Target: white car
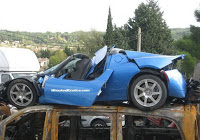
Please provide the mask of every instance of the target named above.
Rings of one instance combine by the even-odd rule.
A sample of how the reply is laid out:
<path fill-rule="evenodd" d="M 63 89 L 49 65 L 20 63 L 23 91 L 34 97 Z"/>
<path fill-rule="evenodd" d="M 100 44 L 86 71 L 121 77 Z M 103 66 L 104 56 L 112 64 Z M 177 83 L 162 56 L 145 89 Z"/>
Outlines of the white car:
<path fill-rule="evenodd" d="M 81 122 L 83 127 L 106 127 L 111 125 L 111 121 L 109 117 L 107 116 L 81 116 Z"/>
<path fill-rule="evenodd" d="M 111 122 L 110 117 L 106 116 L 81 116 L 81 123 L 82 127 L 91 127 L 95 128 L 102 127 L 109 127 L 111 126 Z M 60 124 L 58 125 L 65 127 L 69 127 L 70 125 L 70 121 L 68 120 L 67 120 L 60 122 Z M 125 124 L 125 118 L 123 114 L 122 119 L 122 126 L 126 125 Z"/>

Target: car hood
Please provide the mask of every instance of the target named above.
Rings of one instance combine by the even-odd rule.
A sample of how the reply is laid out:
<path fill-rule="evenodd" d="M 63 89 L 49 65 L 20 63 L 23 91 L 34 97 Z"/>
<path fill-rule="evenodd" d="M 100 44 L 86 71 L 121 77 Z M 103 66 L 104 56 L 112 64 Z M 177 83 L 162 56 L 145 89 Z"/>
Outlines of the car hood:
<path fill-rule="evenodd" d="M 173 56 L 163 55 L 148 53 L 143 52 L 129 51 L 125 51 L 128 58 L 135 61 L 139 68 L 144 68 L 149 67 L 147 68 L 161 69 L 167 66 L 172 63 L 176 63 L 175 62 L 180 59 L 184 59 L 185 55 L 183 54 L 184 55 L 179 55 Z"/>

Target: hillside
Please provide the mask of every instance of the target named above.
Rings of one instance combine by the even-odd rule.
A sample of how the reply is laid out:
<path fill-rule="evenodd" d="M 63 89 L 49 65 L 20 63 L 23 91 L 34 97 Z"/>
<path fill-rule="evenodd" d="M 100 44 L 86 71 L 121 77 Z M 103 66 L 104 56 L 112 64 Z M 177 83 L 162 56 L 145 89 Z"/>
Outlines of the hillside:
<path fill-rule="evenodd" d="M 5 41 L 12 42 L 18 41 L 22 46 L 32 45 L 35 46 L 53 46 L 57 45 L 61 46 L 66 45 L 68 37 L 69 36 L 68 33 L 50 33 L 52 32 L 40 33 L 22 32 L 14 31 L 0 30 L 0 41 L 3 42 Z"/>
<path fill-rule="evenodd" d="M 175 40 L 177 40 L 181 38 L 185 35 L 190 35 L 191 33 L 189 28 L 172 28 L 171 30 L 172 38 Z"/>
<path fill-rule="evenodd" d="M 70 33 L 64 32 L 66 33 L 55 32 L 57 33 L 48 32 L 44 33 L 34 32 L 24 32 L 14 31 L 0 30 L 0 46 L 8 46 L 25 47 L 32 48 L 32 49 L 36 47 L 46 47 L 50 48 L 57 47 L 63 48 L 67 46 L 71 48 L 81 47 L 89 45 L 91 48 L 92 46 L 94 41 L 101 41 L 99 44 L 100 46 L 103 38 L 104 32 L 92 31 L 88 32 L 80 31 Z M 174 40 L 180 39 L 181 38 L 185 35 L 189 35 L 191 33 L 190 32 L 189 28 L 173 28 L 175 29 L 171 29 L 172 36 Z"/>
<path fill-rule="evenodd" d="M 55 32 L 57 33 L 48 32 L 44 33 L 34 32 L 24 32 L 14 31 L 0 30 L 0 42 L 5 42 L 5 44 L 9 42 L 11 45 L 12 43 L 17 41 L 22 47 L 25 46 L 29 45 L 36 46 L 42 46 L 51 47 L 58 46 L 62 47 L 71 46 L 76 46 L 82 44 L 83 44 L 86 39 L 87 36 L 88 38 L 91 34 L 91 32 L 96 32 L 94 33 L 101 35 L 99 36 L 103 36 L 104 33 L 96 31 L 92 31 L 88 32 L 80 31 L 70 33 L 64 32 L 66 33 Z"/>

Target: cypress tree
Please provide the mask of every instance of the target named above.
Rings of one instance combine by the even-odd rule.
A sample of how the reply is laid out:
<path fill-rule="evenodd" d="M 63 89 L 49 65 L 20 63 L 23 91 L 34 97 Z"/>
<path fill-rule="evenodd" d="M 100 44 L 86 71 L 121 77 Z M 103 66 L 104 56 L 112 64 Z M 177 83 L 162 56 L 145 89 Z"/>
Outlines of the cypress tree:
<path fill-rule="evenodd" d="M 114 44 L 113 35 L 113 28 L 112 21 L 111 10 L 109 6 L 109 11 L 108 15 L 107 26 L 106 33 L 104 37 L 104 40 L 105 44 L 109 46 Z"/>
<path fill-rule="evenodd" d="M 195 10 L 195 16 L 198 22 L 200 22 L 200 10 Z"/>

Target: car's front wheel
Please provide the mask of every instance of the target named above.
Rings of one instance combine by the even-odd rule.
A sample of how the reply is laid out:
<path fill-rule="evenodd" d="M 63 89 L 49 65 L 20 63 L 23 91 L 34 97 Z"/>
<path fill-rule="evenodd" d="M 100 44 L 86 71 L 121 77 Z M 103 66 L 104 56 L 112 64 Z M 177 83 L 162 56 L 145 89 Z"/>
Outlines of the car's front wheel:
<path fill-rule="evenodd" d="M 36 91 L 33 85 L 29 82 L 25 80 L 21 79 L 19 79 L 12 81 L 9 85 L 7 91 L 7 97 L 10 103 L 14 106 L 18 108 L 24 108 L 28 106 L 34 105 L 36 102 L 38 98 L 37 93 L 36 95 Z"/>
<path fill-rule="evenodd" d="M 165 102 L 167 98 L 167 89 L 165 84 L 159 77 L 152 75 L 143 75 L 134 80 L 133 84 L 131 86 L 130 95 L 132 103 L 137 107 L 142 110 L 153 110 L 161 107 Z"/>

